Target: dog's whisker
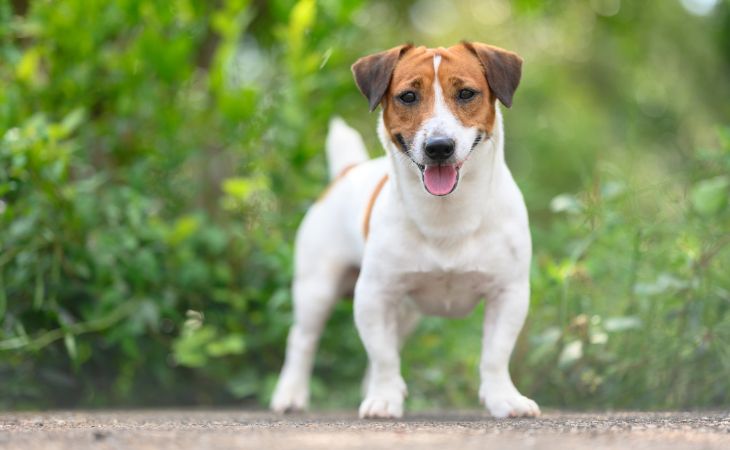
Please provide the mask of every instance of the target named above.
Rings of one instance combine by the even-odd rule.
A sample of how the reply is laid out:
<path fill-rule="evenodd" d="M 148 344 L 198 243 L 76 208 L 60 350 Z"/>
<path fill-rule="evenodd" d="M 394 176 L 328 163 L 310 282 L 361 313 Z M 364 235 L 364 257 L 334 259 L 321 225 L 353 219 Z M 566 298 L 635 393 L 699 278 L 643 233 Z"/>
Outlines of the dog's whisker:
<path fill-rule="evenodd" d="M 472 150 L 482 141 L 483 137 L 483 133 L 479 132 L 476 137 L 471 147 L 470 151 Z"/>

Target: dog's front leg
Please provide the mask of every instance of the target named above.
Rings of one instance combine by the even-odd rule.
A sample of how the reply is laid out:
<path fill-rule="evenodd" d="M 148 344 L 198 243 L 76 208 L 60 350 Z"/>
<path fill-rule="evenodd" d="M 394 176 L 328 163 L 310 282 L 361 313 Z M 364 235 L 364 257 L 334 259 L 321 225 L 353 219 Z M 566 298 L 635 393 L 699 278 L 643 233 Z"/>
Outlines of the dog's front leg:
<path fill-rule="evenodd" d="M 368 354 L 370 369 L 365 398 L 360 407 L 359 414 L 361 418 L 402 418 L 404 398 L 406 394 L 406 386 L 400 374 L 400 363 L 398 339 L 398 323 L 397 304 L 403 297 L 400 293 L 384 287 L 382 281 L 378 283 L 363 279 L 362 274 L 355 291 L 355 320 L 359 334 Z"/>
<path fill-rule="evenodd" d="M 539 406 L 532 400 L 520 394 L 512 382 L 509 372 L 509 360 L 520 331 L 524 323 L 529 305 L 529 281 L 506 286 L 493 297 L 486 300 L 482 357 L 480 368 L 481 376 L 481 384 L 479 394 L 481 400 L 493 416 L 498 417 L 536 416 L 540 414 Z"/>

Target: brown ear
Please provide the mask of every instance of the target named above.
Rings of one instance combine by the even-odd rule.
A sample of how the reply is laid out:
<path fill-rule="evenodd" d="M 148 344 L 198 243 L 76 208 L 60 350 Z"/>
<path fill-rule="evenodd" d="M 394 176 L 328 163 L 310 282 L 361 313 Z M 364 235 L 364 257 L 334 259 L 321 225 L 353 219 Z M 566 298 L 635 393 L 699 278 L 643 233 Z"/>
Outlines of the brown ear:
<path fill-rule="evenodd" d="M 519 84 L 521 78 L 522 58 L 515 53 L 493 46 L 476 42 L 472 43 L 464 42 L 464 45 L 474 53 L 480 61 L 484 69 L 489 86 L 494 95 L 507 107 L 511 107 L 512 103 L 513 95 Z"/>
<path fill-rule="evenodd" d="M 357 85 L 362 94 L 368 99 L 369 104 L 369 108 L 371 112 L 375 109 L 382 99 L 389 86 L 394 68 L 400 57 L 413 45 L 407 44 L 389 50 L 360 58 L 353 64 L 351 68 Z"/>

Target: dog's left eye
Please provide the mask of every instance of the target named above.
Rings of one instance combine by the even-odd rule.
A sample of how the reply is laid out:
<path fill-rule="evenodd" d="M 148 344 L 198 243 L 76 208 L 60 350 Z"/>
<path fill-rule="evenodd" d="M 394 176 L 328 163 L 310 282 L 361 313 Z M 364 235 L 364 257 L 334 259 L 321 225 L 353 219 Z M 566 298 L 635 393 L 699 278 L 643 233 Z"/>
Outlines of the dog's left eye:
<path fill-rule="evenodd" d="M 468 100 L 472 98 L 476 93 L 476 92 L 470 89 L 461 89 L 458 94 L 458 98 L 462 100 Z"/>
<path fill-rule="evenodd" d="M 399 98 L 402 102 L 406 104 L 410 104 L 414 103 L 417 99 L 417 96 L 415 92 L 411 91 L 406 91 L 399 96 Z"/>

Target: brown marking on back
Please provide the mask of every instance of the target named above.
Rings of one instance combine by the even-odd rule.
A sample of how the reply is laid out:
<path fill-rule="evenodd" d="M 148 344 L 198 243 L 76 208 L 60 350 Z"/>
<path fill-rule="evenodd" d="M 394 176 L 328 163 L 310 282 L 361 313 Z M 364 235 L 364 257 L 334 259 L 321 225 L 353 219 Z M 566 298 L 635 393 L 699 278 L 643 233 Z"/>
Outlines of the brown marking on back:
<path fill-rule="evenodd" d="M 364 239 L 367 240 L 369 233 L 371 216 L 374 205 L 381 191 L 388 179 L 388 174 L 385 174 L 378 182 L 375 187 L 371 195 L 367 205 L 363 219 L 362 227 L 362 231 Z"/>
<path fill-rule="evenodd" d="M 337 175 L 326 187 L 319 196 L 315 202 L 320 202 L 330 193 L 335 184 L 336 184 L 345 177 L 348 172 L 352 169 L 358 165 L 356 164 L 351 164 L 344 167 Z"/>

